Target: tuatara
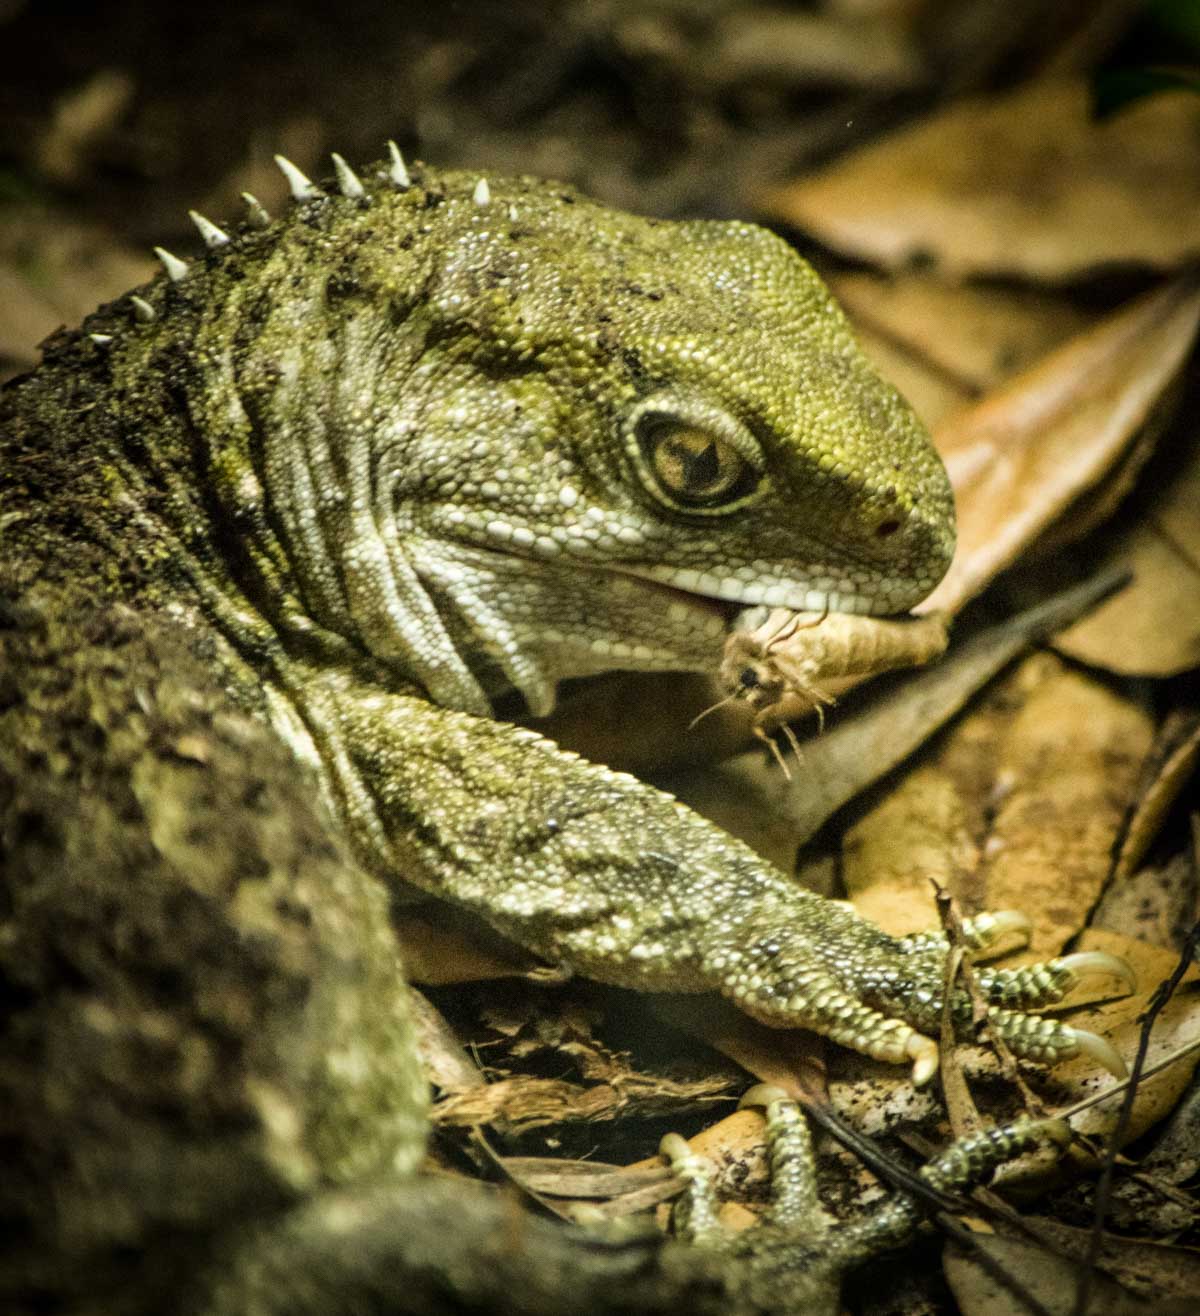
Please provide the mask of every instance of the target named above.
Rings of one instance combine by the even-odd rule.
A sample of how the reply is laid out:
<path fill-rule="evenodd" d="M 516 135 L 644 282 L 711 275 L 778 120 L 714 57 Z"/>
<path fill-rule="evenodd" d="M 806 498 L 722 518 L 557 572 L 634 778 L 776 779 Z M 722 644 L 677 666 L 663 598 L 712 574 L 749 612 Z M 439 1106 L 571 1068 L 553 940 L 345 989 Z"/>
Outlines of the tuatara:
<path fill-rule="evenodd" d="M 560 680 L 615 668 L 715 670 L 736 615 L 756 606 L 885 617 L 918 603 L 944 572 L 954 546 L 952 500 L 944 470 L 910 409 L 865 363 L 842 314 L 810 267 L 780 239 L 748 223 L 665 223 L 611 212 L 560 185 L 407 169 L 396 152 L 361 178 L 335 156 L 337 187 L 321 190 L 285 161 L 296 203 L 272 222 L 251 197 L 245 221 L 227 231 L 196 215 L 205 254 L 186 262 L 164 251 L 160 278 L 44 344 L 44 365 L 0 394 L 0 984 L 5 1008 L 0 1076 L 0 1293 L 23 1293 L 37 1310 L 424 1310 L 470 1302 L 552 1311 L 566 1276 L 626 1311 L 743 1292 L 736 1267 L 678 1247 L 631 1253 L 508 1219 L 502 1203 L 410 1177 L 422 1154 L 427 1096 L 416 1065 L 391 908 L 413 889 L 455 902 L 554 966 L 645 991 L 719 991 L 768 1024 L 805 1026 L 928 1080 L 936 1069 L 944 944 L 936 936 L 894 941 L 841 905 L 819 900 L 672 798 L 490 716 L 501 695 L 546 713 Z M 1059 999 L 1091 964 L 1068 960 L 977 977 L 1016 1053 L 1050 1061 L 1086 1049 L 1114 1064 L 1100 1040 L 1020 1011 Z"/>

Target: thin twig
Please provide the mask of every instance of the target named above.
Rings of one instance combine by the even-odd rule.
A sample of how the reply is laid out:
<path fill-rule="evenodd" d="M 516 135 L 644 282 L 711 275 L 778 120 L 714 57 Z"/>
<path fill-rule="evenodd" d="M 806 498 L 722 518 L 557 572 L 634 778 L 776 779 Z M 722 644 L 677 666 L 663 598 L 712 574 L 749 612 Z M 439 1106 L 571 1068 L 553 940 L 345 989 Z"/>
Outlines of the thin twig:
<path fill-rule="evenodd" d="M 962 915 L 956 901 L 936 879 L 931 878 L 935 891 L 935 898 L 940 918 L 950 946 L 962 948 L 964 953 L 956 972 L 971 1000 L 974 1026 L 977 1034 L 982 1030 L 997 1056 L 1003 1076 L 1015 1086 L 1021 1095 L 1026 1110 L 1032 1117 L 1043 1118 L 1047 1113 L 1044 1104 L 1026 1081 L 1020 1070 L 1016 1057 L 989 1017 L 989 1008 L 976 979 L 972 963 L 965 953 L 966 949 Z M 943 1076 L 945 1072 L 945 1059 L 949 1053 L 943 1024 Z M 948 1004 L 951 978 L 946 986 Z"/>

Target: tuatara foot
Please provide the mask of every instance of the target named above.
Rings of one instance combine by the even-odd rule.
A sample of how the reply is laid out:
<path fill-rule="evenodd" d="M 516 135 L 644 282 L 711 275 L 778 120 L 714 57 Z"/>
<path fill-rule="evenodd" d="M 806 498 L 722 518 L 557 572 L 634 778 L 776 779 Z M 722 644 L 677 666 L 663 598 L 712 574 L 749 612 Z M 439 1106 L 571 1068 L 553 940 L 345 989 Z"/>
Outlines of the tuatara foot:
<path fill-rule="evenodd" d="M 837 1311 L 841 1276 L 856 1265 L 905 1241 L 922 1218 L 922 1208 L 912 1196 L 898 1191 L 868 1217 L 840 1223 L 824 1210 L 817 1194 L 815 1167 L 809 1130 L 800 1108 L 779 1089 L 762 1084 L 748 1091 L 740 1104 L 765 1106 L 767 1152 L 771 1183 L 769 1204 L 756 1225 L 737 1233 L 727 1232 L 718 1221 L 708 1165 L 676 1133 L 665 1136 L 659 1149 L 684 1184 L 671 1215 L 677 1237 L 719 1256 L 734 1309 L 823 1316 Z M 1020 1121 L 959 1139 L 919 1171 L 921 1178 L 940 1191 L 966 1191 L 983 1181 L 996 1167 L 1037 1146 L 1048 1143 L 1064 1148 L 1071 1134 L 1064 1120 Z"/>
<path fill-rule="evenodd" d="M 1032 923 L 1025 914 L 1015 910 L 985 911 L 972 918 L 962 920 L 963 943 L 980 959 L 990 957 L 1002 952 L 998 945 L 1010 934 L 1016 934 L 1018 942 L 1004 948 L 1004 952 L 1028 944 L 1032 930 Z M 946 935 L 940 927 L 900 938 L 909 949 L 943 948 L 947 946 Z"/>
<path fill-rule="evenodd" d="M 939 1032 L 943 1010 L 946 940 L 938 933 L 895 938 L 870 925 L 846 905 L 823 902 L 810 921 L 805 905 L 781 917 L 779 911 L 763 909 L 756 915 L 753 927 L 739 925 L 736 938 L 714 944 L 706 957 L 706 968 L 721 979 L 725 993 L 746 1013 L 776 1027 L 808 1027 L 851 1049 L 891 1063 L 912 1062 L 914 1083 L 927 1083 L 938 1071 L 938 1047 L 929 1035 Z M 1084 953 L 1012 969 L 975 969 L 977 988 L 990 1006 L 988 1023 L 1018 1057 L 1052 1064 L 1085 1053 L 1118 1077 L 1126 1075 L 1124 1060 L 1104 1038 L 1025 1011 L 1061 1002 L 1085 976 L 1100 974 L 1120 978 L 1131 990 L 1136 982 L 1126 962 L 1106 954 Z M 1001 935 L 1026 929 L 1020 914 L 983 915 L 967 924 L 967 944 L 987 951 Z M 973 1018 L 968 992 L 956 988 L 951 1003 L 955 1024 L 966 1033 Z"/>

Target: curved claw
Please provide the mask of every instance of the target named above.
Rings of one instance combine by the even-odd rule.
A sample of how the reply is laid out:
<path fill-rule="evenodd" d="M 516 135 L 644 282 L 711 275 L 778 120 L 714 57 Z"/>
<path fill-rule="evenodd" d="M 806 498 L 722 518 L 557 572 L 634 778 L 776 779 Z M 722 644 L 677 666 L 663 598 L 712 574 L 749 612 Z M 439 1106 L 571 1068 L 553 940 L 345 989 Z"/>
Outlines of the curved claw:
<path fill-rule="evenodd" d="M 1066 1119 L 1058 1117 L 1049 1117 L 1032 1123 L 1031 1130 L 1035 1135 L 1061 1148 L 1065 1148 L 1072 1140 L 1072 1131 L 1069 1123 Z"/>
<path fill-rule="evenodd" d="M 1078 1052 L 1088 1055 L 1098 1064 L 1119 1079 L 1124 1079 L 1129 1075 L 1125 1060 L 1107 1040 L 1095 1033 L 1063 1026 L 1063 1032 L 1070 1038 Z"/>
<path fill-rule="evenodd" d="M 931 1081 L 938 1072 L 940 1057 L 937 1045 L 933 1040 L 919 1033 L 914 1032 L 907 1039 L 904 1046 L 905 1054 L 914 1061 L 911 1076 L 914 1087 L 921 1087 Z"/>
<path fill-rule="evenodd" d="M 1026 944 L 1032 935 L 1033 925 L 1029 917 L 1018 910 L 1001 910 L 981 914 L 970 921 L 974 931 L 985 936 L 988 943 L 1010 933 L 1018 933 Z"/>
<path fill-rule="evenodd" d="M 777 1085 L 766 1083 L 761 1083 L 751 1087 L 741 1097 L 738 1104 L 738 1109 L 755 1108 L 767 1108 L 778 1101 L 785 1101 L 790 1099 L 785 1091 Z"/>
<path fill-rule="evenodd" d="M 1124 959 L 1108 953 L 1099 951 L 1076 952 L 1056 959 L 1052 962 L 1056 968 L 1065 969 L 1078 977 L 1094 974 L 1110 975 L 1121 978 L 1126 984 L 1130 993 L 1137 989 L 1137 979 L 1133 969 Z"/>

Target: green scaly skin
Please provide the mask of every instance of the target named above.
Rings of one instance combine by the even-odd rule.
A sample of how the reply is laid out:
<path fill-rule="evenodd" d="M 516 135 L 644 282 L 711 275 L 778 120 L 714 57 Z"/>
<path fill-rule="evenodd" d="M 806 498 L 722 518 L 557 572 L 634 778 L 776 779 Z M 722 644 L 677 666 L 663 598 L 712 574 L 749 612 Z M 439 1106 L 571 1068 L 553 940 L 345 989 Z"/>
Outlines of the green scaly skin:
<path fill-rule="evenodd" d="M 416 171 L 407 183 L 387 164 L 338 195 L 312 191 L 276 222 L 213 234 L 211 251 L 47 343 L 43 367 L 5 389 L 0 405 L 0 806 L 6 889 L 0 979 L 8 989 L 0 1104 L 18 1112 L 0 1208 L 19 1246 L 2 1257 L 0 1283 L 136 1311 L 184 1291 L 206 1257 L 234 1255 L 279 1277 L 287 1310 L 334 1310 L 321 1278 L 295 1261 L 354 1228 L 404 1270 L 373 1211 L 410 1211 L 427 1252 L 448 1247 L 434 1205 L 404 1179 L 420 1156 L 425 1116 L 385 894 L 416 888 L 459 903 L 555 966 L 643 990 L 721 991 L 761 1020 L 811 1027 L 871 1055 L 933 1071 L 944 948 L 932 940 L 899 941 L 810 894 L 669 797 L 489 716 L 496 695 L 516 690 L 535 714 L 549 710 L 558 680 L 614 668 L 715 670 L 734 614 L 755 605 L 892 614 L 916 604 L 943 574 L 953 547 L 952 502 L 944 471 L 910 410 L 864 363 L 842 315 L 811 269 L 774 236 L 747 224 L 669 224 L 612 213 L 557 185 Z M 987 978 L 994 999 L 1027 1007 L 1064 995 L 1075 975 L 1056 969 Z M 1017 1014 L 1002 1026 L 1024 1055 L 1050 1059 L 1079 1049 L 1072 1030 Z M 693 1264 L 664 1263 L 645 1284 L 648 1309 L 699 1282 Z M 519 1281 L 552 1292 L 555 1249 L 536 1230 Z M 446 1281 L 454 1293 L 499 1282 L 494 1266 Z M 486 1234 L 495 1204 L 463 1208 Z M 337 1292 L 358 1280 L 325 1256 Z"/>

